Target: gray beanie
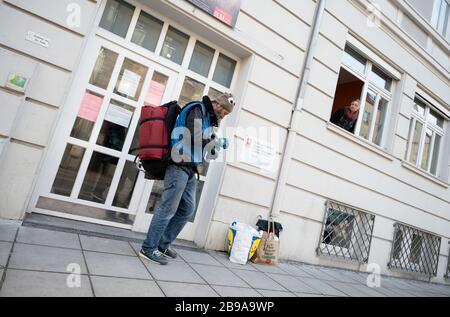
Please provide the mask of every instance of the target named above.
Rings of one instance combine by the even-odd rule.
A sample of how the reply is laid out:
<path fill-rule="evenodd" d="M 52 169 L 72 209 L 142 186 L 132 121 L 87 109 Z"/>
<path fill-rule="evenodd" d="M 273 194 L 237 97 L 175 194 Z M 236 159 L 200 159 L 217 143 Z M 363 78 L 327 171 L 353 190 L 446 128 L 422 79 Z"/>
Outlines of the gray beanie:
<path fill-rule="evenodd" d="M 216 102 L 220 104 L 220 105 L 231 113 L 232 112 L 235 105 L 235 103 L 234 96 L 230 93 L 224 93 L 214 98 L 213 102 Z"/>

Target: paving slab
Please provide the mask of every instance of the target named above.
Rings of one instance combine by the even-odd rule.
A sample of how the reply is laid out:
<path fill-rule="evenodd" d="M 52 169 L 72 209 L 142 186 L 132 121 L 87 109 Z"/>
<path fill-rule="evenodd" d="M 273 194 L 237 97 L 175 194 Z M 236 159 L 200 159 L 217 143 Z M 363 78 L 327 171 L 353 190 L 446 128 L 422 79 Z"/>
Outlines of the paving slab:
<path fill-rule="evenodd" d="M 290 274 L 283 270 L 279 267 L 275 265 L 258 264 L 249 262 L 249 264 L 256 268 L 259 271 L 266 273 L 279 274 L 284 274 L 286 275 Z"/>
<path fill-rule="evenodd" d="M 354 297 L 369 297 L 369 295 L 365 292 L 360 289 L 358 289 L 356 284 L 345 283 L 341 282 L 333 281 L 328 281 L 327 284 L 328 284 L 339 291 L 349 296 Z"/>
<path fill-rule="evenodd" d="M 248 262 L 247 264 L 238 264 L 230 261 L 228 257 L 227 253 L 224 252 L 208 251 L 208 253 L 224 266 L 231 269 L 236 269 L 254 271 L 258 271 L 255 267 Z"/>
<path fill-rule="evenodd" d="M 152 279 L 151 275 L 149 274 L 144 265 L 136 256 L 133 257 L 129 256 L 109 254 L 86 251 L 85 256 L 90 275 L 95 275 L 115 277 L 133 278 L 138 279 Z"/>
<path fill-rule="evenodd" d="M 193 251 L 182 249 L 177 249 L 178 254 L 187 262 L 190 263 L 194 263 L 208 265 L 218 266 L 222 266 L 222 264 L 209 254 L 205 252 L 197 251 Z"/>
<path fill-rule="evenodd" d="M 322 295 L 333 296 L 339 296 L 346 297 L 347 295 L 331 286 L 325 281 L 311 278 L 297 278 L 299 279 L 306 284 L 314 289 L 318 290 Z"/>
<path fill-rule="evenodd" d="M 92 297 L 93 295 L 89 279 L 86 275 L 79 276 L 79 287 L 69 287 L 68 280 L 73 281 L 68 274 L 43 272 L 27 271 L 8 269 L 6 273 L 6 277 L 2 288 L 0 292 L 0 297 Z"/>
<path fill-rule="evenodd" d="M 301 293 L 317 294 L 321 294 L 319 291 L 311 287 L 299 279 L 288 275 L 272 274 L 268 274 L 271 278 L 281 285 L 287 290 L 294 293 L 298 292 Z"/>
<path fill-rule="evenodd" d="M 252 288 L 272 290 L 286 291 L 288 290 L 275 281 L 263 272 L 257 272 L 233 269 L 232 268 L 232 272 L 248 283 Z"/>
<path fill-rule="evenodd" d="M 215 292 L 213 288 L 207 285 L 203 284 L 193 284 L 172 282 L 168 282 L 158 281 L 157 283 L 163 291 L 167 297 L 219 297 L 219 295 Z"/>
<path fill-rule="evenodd" d="M 242 288 L 236 287 L 222 286 L 212 285 L 211 287 L 222 297 L 262 297 L 262 295 L 258 293 L 258 292 L 251 288 Z"/>
<path fill-rule="evenodd" d="M 81 273 L 86 275 L 87 271 L 82 253 L 80 250 L 66 249 L 35 245 L 16 243 L 9 262 L 9 268 L 18 269 L 41 271 L 66 273 L 74 265 L 79 266 Z"/>
<path fill-rule="evenodd" d="M 20 225 L 21 224 L 16 223 L 12 223 L 4 221 L 3 220 L 0 224 L 0 241 L 12 242 L 15 240 L 16 234 Z"/>
<path fill-rule="evenodd" d="M 160 288 L 154 281 L 148 280 L 142 280 L 121 278 L 105 277 L 95 276 L 91 276 L 91 279 L 96 298 L 97 297 L 163 297 L 164 295 Z"/>
<path fill-rule="evenodd" d="M 90 251 L 94 251 L 106 253 L 116 254 L 123 255 L 136 256 L 136 254 L 128 242 L 124 241 L 114 240 L 102 238 L 91 236 L 80 235 L 81 243 L 83 250 Z"/>
<path fill-rule="evenodd" d="M 160 281 L 168 281 L 190 283 L 206 283 L 187 263 L 179 261 L 171 261 L 166 265 L 159 265 L 143 259 L 142 261 L 150 272 L 154 279 Z"/>
<path fill-rule="evenodd" d="M 12 246 L 12 242 L 0 242 L 0 267 L 5 267 L 7 263 L 11 250 Z"/>
<path fill-rule="evenodd" d="M 296 297 L 296 295 L 290 292 L 281 291 L 267 290 L 263 290 L 257 289 L 257 291 L 265 297 Z"/>
<path fill-rule="evenodd" d="M 47 246 L 51 246 L 65 248 L 77 249 L 81 249 L 81 246 L 79 242 L 78 235 L 73 233 L 60 232 L 56 231 L 52 231 L 43 229 L 28 227 L 20 227 L 16 242 L 21 242 L 21 243 L 42 245 Z"/>
<path fill-rule="evenodd" d="M 249 285 L 230 270 L 224 267 L 212 266 L 203 265 L 199 264 L 192 264 L 193 269 L 210 285 L 228 286 L 243 287 L 249 287 Z"/>
<path fill-rule="evenodd" d="M 288 263 L 279 263 L 278 265 L 280 269 L 281 269 L 290 275 L 294 276 L 311 278 L 312 276 L 307 273 L 299 268 L 297 265 Z"/>

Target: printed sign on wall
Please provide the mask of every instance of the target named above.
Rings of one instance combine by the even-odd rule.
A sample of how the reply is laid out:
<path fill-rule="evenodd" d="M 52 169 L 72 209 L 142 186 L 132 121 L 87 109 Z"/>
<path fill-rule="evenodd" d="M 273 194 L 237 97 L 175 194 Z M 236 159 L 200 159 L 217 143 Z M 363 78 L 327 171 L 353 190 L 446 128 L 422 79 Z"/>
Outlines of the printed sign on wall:
<path fill-rule="evenodd" d="M 228 25 L 234 28 L 240 11 L 242 0 L 187 0 L 201 9 L 205 11 L 219 20 Z"/>

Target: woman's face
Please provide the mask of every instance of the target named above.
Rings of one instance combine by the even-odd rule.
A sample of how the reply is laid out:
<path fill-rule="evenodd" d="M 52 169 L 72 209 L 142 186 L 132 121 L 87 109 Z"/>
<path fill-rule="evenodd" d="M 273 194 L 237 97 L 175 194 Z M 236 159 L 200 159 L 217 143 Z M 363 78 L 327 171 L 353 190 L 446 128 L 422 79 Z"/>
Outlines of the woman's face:
<path fill-rule="evenodd" d="M 359 109 L 359 104 L 356 102 L 352 102 L 350 106 L 350 110 L 353 112 L 357 112 Z"/>

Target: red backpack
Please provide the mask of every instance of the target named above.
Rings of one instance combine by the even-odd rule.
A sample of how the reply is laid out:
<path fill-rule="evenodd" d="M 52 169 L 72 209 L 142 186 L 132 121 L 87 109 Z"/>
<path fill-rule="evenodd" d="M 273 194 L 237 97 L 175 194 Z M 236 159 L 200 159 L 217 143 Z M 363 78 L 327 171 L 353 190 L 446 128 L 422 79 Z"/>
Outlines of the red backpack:
<path fill-rule="evenodd" d="M 142 106 L 139 127 L 139 142 L 138 155 L 140 162 L 146 173 L 146 179 L 164 179 L 165 171 L 168 165 L 170 156 L 170 140 L 172 131 L 177 117 L 181 111 L 177 101 L 173 101 L 158 107 L 150 106 Z"/>

